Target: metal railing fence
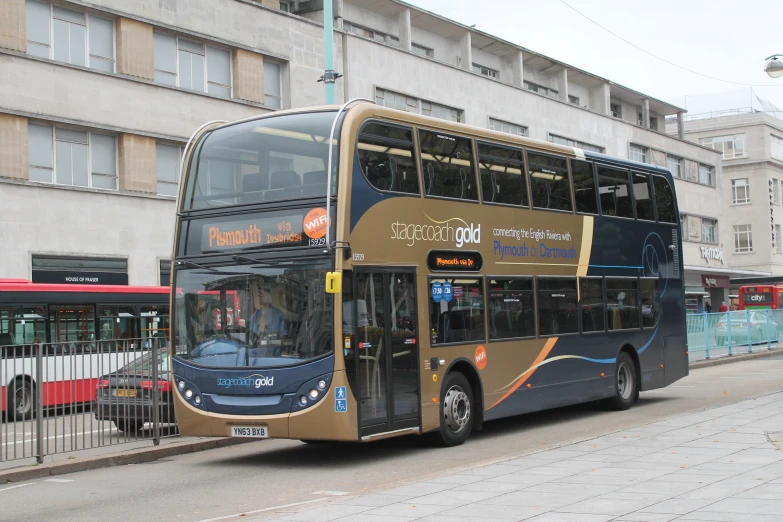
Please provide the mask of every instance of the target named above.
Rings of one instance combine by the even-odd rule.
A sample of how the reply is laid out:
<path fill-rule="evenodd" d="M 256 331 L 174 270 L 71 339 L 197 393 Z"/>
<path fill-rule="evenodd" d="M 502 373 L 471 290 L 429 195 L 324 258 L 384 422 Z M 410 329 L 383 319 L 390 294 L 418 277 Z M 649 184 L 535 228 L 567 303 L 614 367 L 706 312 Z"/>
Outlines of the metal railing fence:
<path fill-rule="evenodd" d="M 83 342 L 48 343 L 0 346 L 0 410 L 3 418 L 0 427 L 0 462 L 34 457 L 41 464 L 46 455 L 144 441 L 157 445 L 162 437 L 177 435 L 172 395 L 174 389 L 171 381 L 167 339 L 154 337 L 142 339 L 119 339 Z"/>
<path fill-rule="evenodd" d="M 769 350 L 779 345 L 780 337 L 783 332 L 783 310 L 757 309 L 714 313 L 690 314 L 686 316 L 688 348 L 692 360 L 702 355 L 706 360 L 718 356 L 731 356 L 738 353 L 750 353 L 761 350 Z"/>

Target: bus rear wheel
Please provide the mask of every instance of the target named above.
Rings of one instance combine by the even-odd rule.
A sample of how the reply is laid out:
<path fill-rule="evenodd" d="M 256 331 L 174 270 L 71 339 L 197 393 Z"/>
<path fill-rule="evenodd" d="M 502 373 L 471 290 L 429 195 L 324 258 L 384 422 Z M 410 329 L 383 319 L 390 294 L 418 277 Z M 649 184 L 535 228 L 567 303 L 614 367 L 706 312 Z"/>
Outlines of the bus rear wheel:
<path fill-rule="evenodd" d="M 24 378 L 20 378 L 15 381 L 8 397 L 8 414 L 11 421 L 28 420 L 32 419 L 34 414 L 35 396 L 32 382 Z"/>
<path fill-rule="evenodd" d="M 452 372 L 447 375 L 442 386 L 440 424 L 438 443 L 443 446 L 458 446 L 465 442 L 471 433 L 476 413 L 473 392 L 468 380 L 462 373 Z"/>
<path fill-rule="evenodd" d="M 607 399 L 607 405 L 610 409 L 620 411 L 627 410 L 638 398 L 639 393 L 638 378 L 634 362 L 629 354 L 625 352 L 621 352 L 617 359 L 615 373 L 615 396 Z"/>

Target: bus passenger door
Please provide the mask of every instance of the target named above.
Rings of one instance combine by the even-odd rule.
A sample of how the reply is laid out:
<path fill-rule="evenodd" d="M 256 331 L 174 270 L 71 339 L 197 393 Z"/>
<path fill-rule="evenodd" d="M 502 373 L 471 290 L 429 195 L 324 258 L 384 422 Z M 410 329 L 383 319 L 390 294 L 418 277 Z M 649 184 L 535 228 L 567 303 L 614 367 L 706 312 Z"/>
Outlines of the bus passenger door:
<path fill-rule="evenodd" d="M 419 426 L 419 409 L 418 336 L 414 271 L 406 269 L 377 269 L 369 271 L 356 270 L 356 296 L 357 312 L 354 317 L 353 329 L 356 333 L 355 354 L 358 361 L 359 409 L 360 437 Z"/>

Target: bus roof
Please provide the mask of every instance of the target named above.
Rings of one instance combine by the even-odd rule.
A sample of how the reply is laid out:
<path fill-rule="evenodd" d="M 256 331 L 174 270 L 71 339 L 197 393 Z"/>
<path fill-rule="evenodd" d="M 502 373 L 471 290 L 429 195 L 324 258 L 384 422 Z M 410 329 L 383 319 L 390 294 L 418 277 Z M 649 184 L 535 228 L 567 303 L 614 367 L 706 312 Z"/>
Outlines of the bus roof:
<path fill-rule="evenodd" d="M 27 280 L 15 279 L 0 279 L 0 292 L 38 292 L 71 293 L 101 293 L 124 294 L 167 294 L 171 291 L 169 287 L 153 286 L 133 286 L 111 285 L 47 284 L 33 283 Z"/>

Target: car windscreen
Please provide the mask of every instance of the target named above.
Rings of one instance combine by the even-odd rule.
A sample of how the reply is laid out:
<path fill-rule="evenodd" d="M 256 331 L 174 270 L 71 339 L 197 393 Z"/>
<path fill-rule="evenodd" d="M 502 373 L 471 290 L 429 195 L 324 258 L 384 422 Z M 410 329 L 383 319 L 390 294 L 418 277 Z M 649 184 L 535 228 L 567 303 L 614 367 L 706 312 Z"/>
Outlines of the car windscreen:
<path fill-rule="evenodd" d="M 190 268 L 176 271 L 176 287 L 182 290 L 176 295 L 175 310 L 175 354 L 197 364 L 212 367 L 272 367 L 296 364 L 332 353 L 333 299 L 325 290 L 325 275 L 330 267 L 329 259 L 280 261 L 251 265 L 228 266 L 205 269 Z"/>

